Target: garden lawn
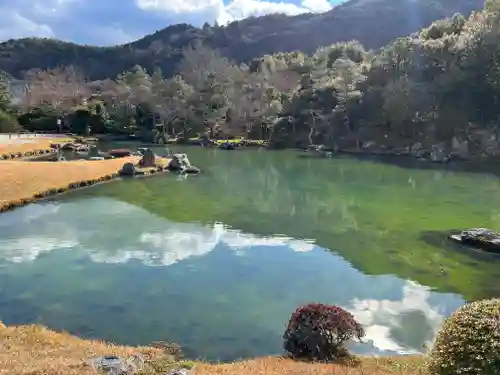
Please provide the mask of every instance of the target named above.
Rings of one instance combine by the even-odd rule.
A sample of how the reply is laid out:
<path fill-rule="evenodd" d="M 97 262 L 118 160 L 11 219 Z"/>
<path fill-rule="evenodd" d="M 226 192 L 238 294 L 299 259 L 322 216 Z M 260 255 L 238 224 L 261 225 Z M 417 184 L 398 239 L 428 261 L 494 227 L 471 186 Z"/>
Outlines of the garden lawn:
<path fill-rule="evenodd" d="M 0 210 L 5 205 L 23 200 L 31 200 L 38 194 L 46 192 L 52 189 L 67 189 L 70 184 L 88 180 L 94 180 L 117 173 L 125 162 L 131 162 L 135 163 L 140 159 L 137 157 L 130 157 L 117 159 L 88 161 L 84 160 L 78 161 L 56 162 L 31 162 L 18 160 L 8 161 L 0 161 Z"/>
<path fill-rule="evenodd" d="M 8 154 L 22 153 L 22 154 L 35 151 L 42 150 L 50 149 L 50 145 L 54 143 L 64 143 L 69 142 L 75 140 L 69 137 L 65 138 L 49 138 L 41 137 L 25 138 L 23 137 L 18 140 L 14 138 L 8 143 L 0 143 L 0 156 Z"/>

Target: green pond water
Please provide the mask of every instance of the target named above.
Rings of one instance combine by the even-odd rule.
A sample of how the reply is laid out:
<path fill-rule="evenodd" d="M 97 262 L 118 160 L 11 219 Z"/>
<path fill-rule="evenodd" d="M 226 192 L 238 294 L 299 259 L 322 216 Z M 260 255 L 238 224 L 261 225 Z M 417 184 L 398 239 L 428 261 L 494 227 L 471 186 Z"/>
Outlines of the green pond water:
<path fill-rule="evenodd" d="M 314 301 L 336 304 L 350 310 L 365 327 L 368 335 L 363 343 L 351 345 L 356 353 L 384 354 L 415 353 L 430 345 L 441 322 L 467 300 L 500 296 L 500 258 L 449 244 L 443 237 L 447 230 L 481 226 L 500 231 L 500 180 L 492 174 L 416 168 L 419 164 L 393 165 L 383 162 L 350 158 L 312 159 L 292 151 L 243 150 L 233 151 L 174 147 L 173 151 L 184 151 L 204 173 L 183 178 L 172 173 L 145 179 L 117 181 L 86 189 L 0 215 L 0 319 L 8 324 L 39 323 L 86 337 L 100 338 L 126 344 L 146 344 L 159 339 L 178 342 L 188 357 L 221 360 L 281 353 L 281 336 L 291 313 L 299 304 Z"/>

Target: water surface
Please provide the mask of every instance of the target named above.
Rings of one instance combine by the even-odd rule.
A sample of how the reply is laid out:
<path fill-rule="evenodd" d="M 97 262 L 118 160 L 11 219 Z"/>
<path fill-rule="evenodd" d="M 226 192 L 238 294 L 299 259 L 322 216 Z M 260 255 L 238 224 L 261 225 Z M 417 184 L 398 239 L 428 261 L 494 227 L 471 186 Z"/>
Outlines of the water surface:
<path fill-rule="evenodd" d="M 452 246 L 441 240 L 441 231 L 478 225 L 500 230 L 499 180 L 493 175 L 407 168 L 346 158 L 313 160 L 297 157 L 296 153 L 246 150 L 237 152 L 187 148 L 191 162 L 204 170 L 202 175 L 183 178 L 173 175 L 114 182 L 62 196 L 55 201 L 31 205 L 0 216 L 0 318 L 8 324 L 38 322 L 88 337 L 95 337 L 131 344 L 146 344 L 154 340 L 170 340 L 180 343 L 187 356 L 226 360 L 281 352 L 281 335 L 291 312 L 301 303 L 316 301 L 337 304 L 351 311 L 367 329 L 366 343 L 352 347 L 357 353 L 415 353 L 431 343 L 442 320 L 467 300 L 500 295 L 499 259 Z"/>

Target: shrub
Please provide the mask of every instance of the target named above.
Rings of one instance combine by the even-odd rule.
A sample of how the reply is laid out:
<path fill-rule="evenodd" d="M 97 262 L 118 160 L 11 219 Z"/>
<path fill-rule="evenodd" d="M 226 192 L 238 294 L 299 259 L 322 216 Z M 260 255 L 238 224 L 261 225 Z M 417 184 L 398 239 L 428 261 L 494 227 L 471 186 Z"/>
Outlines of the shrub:
<path fill-rule="evenodd" d="M 302 359 L 328 361 L 343 359 L 349 356 L 347 350 L 343 345 L 349 340 L 356 338 L 359 340 L 365 335 L 363 328 L 350 313 L 339 307 L 330 305 L 315 303 L 309 303 L 309 304 L 301 306 L 292 314 L 285 332 L 283 336 L 284 340 L 284 349 L 293 357 Z"/>
<path fill-rule="evenodd" d="M 13 116 L 6 112 L 2 110 L 0 110 L 0 133 L 7 133 L 19 131 L 21 128 L 17 121 Z"/>
<path fill-rule="evenodd" d="M 456 311 L 445 323 L 438 333 L 434 346 L 429 354 L 427 366 L 430 375 L 491 375 L 500 374 L 500 299 L 493 299 L 480 301 L 468 304 Z"/>

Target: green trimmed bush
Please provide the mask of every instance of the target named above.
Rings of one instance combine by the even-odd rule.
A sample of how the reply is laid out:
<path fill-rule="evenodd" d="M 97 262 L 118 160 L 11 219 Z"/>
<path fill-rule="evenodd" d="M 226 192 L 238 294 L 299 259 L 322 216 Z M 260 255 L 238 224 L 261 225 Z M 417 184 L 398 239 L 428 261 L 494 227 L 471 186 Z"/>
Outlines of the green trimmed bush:
<path fill-rule="evenodd" d="M 466 305 L 457 310 L 444 324 L 438 334 L 434 345 L 428 357 L 427 368 L 429 375 L 500 375 L 500 299 L 492 299 L 474 302 Z"/>

